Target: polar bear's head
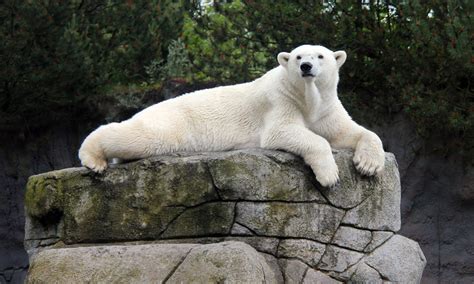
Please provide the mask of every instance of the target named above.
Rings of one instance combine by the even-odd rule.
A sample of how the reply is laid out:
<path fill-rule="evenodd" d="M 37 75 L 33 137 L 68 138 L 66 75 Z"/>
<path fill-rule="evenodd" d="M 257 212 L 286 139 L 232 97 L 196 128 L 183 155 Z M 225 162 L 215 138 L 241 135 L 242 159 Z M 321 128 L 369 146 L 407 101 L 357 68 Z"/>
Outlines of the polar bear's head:
<path fill-rule="evenodd" d="M 340 67 L 344 64 L 347 56 L 344 51 L 338 51 L 334 52 L 322 46 L 316 45 L 302 45 L 290 52 L 292 53 L 284 52 L 278 53 L 278 61 L 281 66 L 285 68 L 288 72 L 289 79 L 295 83 L 300 82 L 304 79 L 314 80 L 317 86 L 326 87 L 337 85 L 339 78 L 338 72 Z"/>

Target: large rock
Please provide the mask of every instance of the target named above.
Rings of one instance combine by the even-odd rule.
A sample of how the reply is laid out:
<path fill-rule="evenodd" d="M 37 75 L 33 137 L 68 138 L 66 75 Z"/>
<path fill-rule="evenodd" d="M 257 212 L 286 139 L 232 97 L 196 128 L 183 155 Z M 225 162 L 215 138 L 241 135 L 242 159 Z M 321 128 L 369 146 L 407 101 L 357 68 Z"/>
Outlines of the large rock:
<path fill-rule="evenodd" d="M 364 261 L 369 266 L 379 272 L 382 277 L 391 281 L 401 283 L 415 283 L 420 282 L 422 273 L 426 262 L 424 255 L 419 247 L 418 243 L 399 235 L 396 235 L 391 238 L 383 245 L 367 256 Z"/>
<path fill-rule="evenodd" d="M 32 258 L 28 279 L 29 283 L 111 283 L 158 283 L 164 281 L 185 258 L 196 245 L 186 244 L 177 245 L 171 244 L 164 245 L 107 246 L 98 246 L 74 248 L 67 248 L 43 250 Z"/>
<path fill-rule="evenodd" d="M 40 259 L 48 259 L 48 253 L 74 254 L 70 248 L 110 242 L 141 242 L 165 243 L 186 247 L 193 243 L 191 252 L 167 280 L 171 282 L 219 282 L 231 279 L 238 279 L 244 282 L 315 282 L 392 279 L 396 281 L 408 279 L 395 276 L 401 271 L 394 268 L 406 269 L 411 279 L 420 279 L 425 259 L 420 257 L 421 251 L 415 249 L 412 241 L 394 234 L 400 228 L 400 184 L 396 161 L 391 153 L 386 155 L 386 168 L 381 175 L 373 178 L 361 177 L 352 164 L 352 152 L 340 151 L 334 153 L 340 170 L 341 184 L 333 189 L 321 188 L 310 169 L 299 157 L 283 152 L 253 149 L 219 153 L 179 154 L 159 157 L 113 166 L 102 174 L 96 174 L 84 168 L 74 168 L 32 176 L 29 180 L 25 199 L 27 216 L 25 245 L 35 261 L 30 274 L 40 275 Z M 133 256 L 123 255 L 126 260 L 141 254 L 134 243 L 125 246 Z M 195 278 L 189 275 L 208 268 L 209 275 Z M 398 257 L 390 257 L 385 265 L 380 261 L 384 253 L 392 253 Z M 107 256 L 107 250 L 100 249 L 95 254 Z M 240 243 L 211 244 L 223 241 L 239 241 Z M 104 263 L 96 269 L 109 269 Z M 176 259 L 183 259 L 182 254 L 176 253 Z M 237 260 L 227 263 L 234 256 Z"/>
<path fill-rule="evenodd" d="M 223 242 L 223 243 L 204 245 L 193 249 L 175 271 L 172 276 L 168 279 L 170 283 L 269 283 L 276 283 L 278 277 L 267 262 L 263 256 L 250 246 L 239 242 Z"/>
<path fill-rule="evenodd" d="M 40 252 L 33 258 L 27 283 L 180 283 L 265 283 L 275 283 L 282 275 L 276 275 L 263 256 L 250 246 L 240 242 L 223 242 L 216 244 L 201 245 L 183 244 L 161 244 L 139 245 L 109 246 L 97 246 L 74 248 L 51 249 Z"/>

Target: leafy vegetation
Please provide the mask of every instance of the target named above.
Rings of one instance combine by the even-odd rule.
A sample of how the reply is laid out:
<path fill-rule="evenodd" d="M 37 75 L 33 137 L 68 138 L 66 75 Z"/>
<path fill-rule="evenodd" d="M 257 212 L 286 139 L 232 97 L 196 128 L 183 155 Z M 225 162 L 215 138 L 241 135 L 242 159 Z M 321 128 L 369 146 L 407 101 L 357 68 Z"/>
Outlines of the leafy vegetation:
<path fill-rule="evenodd" d="M 471 83 L 473 78 L 473 59 L 472 54 L 474 1 L 402 1 L 397 5 L 384 1 L 321 1 L 263 1 L 234 1 L 229 4 L 215 5 L 203 13 L 195 13 L 191 20 L 186 19 L 183 34 L 192 58 L 194 78 L 198 80 L 217 80 L 223 83 L 239 82 L 254 78 L 276 65 L 276 56 L 279 51 L 289 51 L 300 44 L 313 43 L 324 45 L 334 50 L 341 49 L 348 51 L 348 59 L 341 71 L 340 91 L 342 100 L 356 118 L 371 122 L 390 118 L 392 114 L 403 112 L 410 117 L 417 126 L 420 134 L 431 137 L 436 136 L 455 144 L 462 151 L 472 151 L 474 136 L 474 97 Z M 446 147 L 441 142 L 439 147 Z"/>
<path fill-rule="evenodd" d="M 180 78 L 189 82 L 215 82 L 221 84 L 230 84 L 254 79 L 276 65 L 276 54 L 306 43 L 321 44 L 334 50 L 341 49 L 348 51 L 348 59 L 341 71 L 340 91 L 342 100 L 356 118 L 368 121 L 379 120 L 401 112 L 412 119 L 421 134 L 455 144 L 454 148 L 472 152 L 474 137 L 474 97 L 471 83 L 473 78 L 473 1 L 466 0 L 386 1 L 299 1 L 243 0 L 219 2 L 203 7 L 194 2 L 163 0 L 94 1 L 86 0 L 60 1 L 20 1 L 6 0 L 0 6 L 0 57 L 2 64 L 0 68 L 0 128 L 7 125 L 48 123 L 63 115 L 78 115 L 88 110 L 118 86 L 138 86 L 145 89 L 161 85 L 163 81 Z"/>
<path fill-rule="evenodd" d="M 41 122 L 46 123 L 65 115 L 76 115 L 83 112 L 100 94 L 100 89 L 107 85 L 135 83 L 147 79 L 144 67 L 153 60 L 166 59 L 168 46 L 180 31 L 187 7 L 183 2 L 168 0 L 139 1 L 85 0 L 62 1 L 54 0 L 25 1 L 5 0 L 0 7 L 0 31 L 2 39 L 0 43 L 0 54 L 1 66 L 0 105 L 1 127 L 23 123 L 33 126 Z"/>

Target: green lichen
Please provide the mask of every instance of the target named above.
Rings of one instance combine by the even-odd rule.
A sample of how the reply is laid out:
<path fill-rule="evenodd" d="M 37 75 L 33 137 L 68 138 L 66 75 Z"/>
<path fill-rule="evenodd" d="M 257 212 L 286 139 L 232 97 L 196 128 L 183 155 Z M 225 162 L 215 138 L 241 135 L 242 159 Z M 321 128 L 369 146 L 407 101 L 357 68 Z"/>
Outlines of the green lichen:
<path fill-rule="evenodd" d="M 46 175 L 37 175 L 29 178 L 26 188 L 25 199 L 25 207 L 28 214 L 33 217 L 41 218 L 53 211 L 62 211 L 63 191 L 63 186 L 61 181 L 52 178 Z"/>
<path fill-rule="evenodd" d="M 216 175 L 225 176 L 229 177 L 241 175 L 251 176 L 252 172 L 244 165 L 240 164 L 233 160 L 229 159 L 227 160 L 221 160 L 213 161 L 212 164 Z"/>
<path fill-rule="evenodd" d="M 188 209 L 175 220 L 164 233 L 163 237 L 167 238 L 174 237 L 193 237 L 211 235 L 223 235 L 228 234 L 232 225 L 234 214 L 234 210 L 235 204 L 230 202 L 216 202 L 212 203 L 209 203 L 193 208 Z"/>

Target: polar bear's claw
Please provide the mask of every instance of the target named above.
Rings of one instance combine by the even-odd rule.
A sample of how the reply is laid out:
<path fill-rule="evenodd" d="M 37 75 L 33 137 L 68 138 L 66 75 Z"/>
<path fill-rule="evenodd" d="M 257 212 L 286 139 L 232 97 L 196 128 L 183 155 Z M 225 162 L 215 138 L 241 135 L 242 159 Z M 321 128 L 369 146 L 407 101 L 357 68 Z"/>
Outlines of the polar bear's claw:
<path fill-rule="evenodd" d="M 336 186 L 339 182 L 339 178 L 337 172 L 336 174 L 328 175 L 322 175 L 316 176 L 317 181 L 324 187 L 329 187 L 331 188 L 336 187 Z"/>
<path fill-rule="evenodd" d="M 378 153 L 375 151 L 365 151 L 361 150 L 356 152 L 353 159 L 356 168 L 362 175 L 371 176 L 378 174 L 382 171 L 384 164 L 384 153 Z"/>
<path fill-rule="evenodd" d="M 313 168 L 313 172 L 314 170 L 316 176 L 316 180 L 324 187 L 335 187 L 339 182 L 340 181 L 339 176 L 339 171 L 337 166 L 333 158 L 331 160 L 327 160 L 327 161 L 323 163 L 319 163 L 315 166 Z"/>
<path fill-rule="evenodd" d="M 107 161 L 105 160 L 100 159 L 96 158 L 96 159 L 89 157 L 82 160 L 81 161 L 82 165 L 97 173 L 102 173 L 107 167 Z"/>

